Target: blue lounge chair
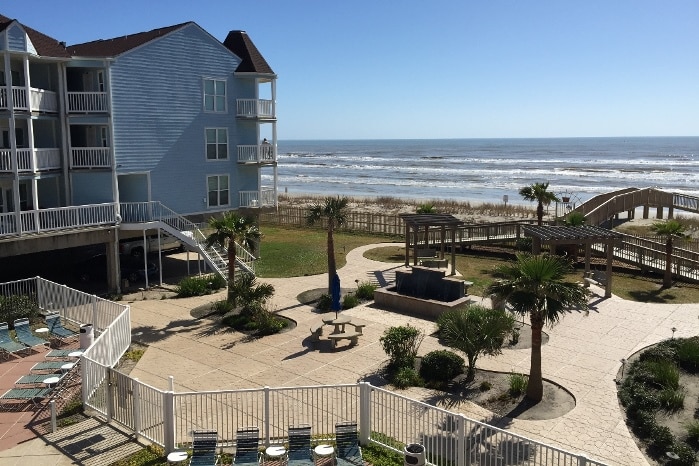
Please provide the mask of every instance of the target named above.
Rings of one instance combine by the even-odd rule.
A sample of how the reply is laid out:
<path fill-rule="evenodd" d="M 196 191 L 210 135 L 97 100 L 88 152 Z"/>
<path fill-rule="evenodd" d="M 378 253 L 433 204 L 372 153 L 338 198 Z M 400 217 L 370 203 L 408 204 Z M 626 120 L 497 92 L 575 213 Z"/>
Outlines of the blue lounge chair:
<path fill-rule="evenodd" d="M 50 378 L 58 378 L 57 381 L 52 382 L 52 385 L 58 384 L 65 375 L 65 373 L 61 374 L 32 374 L 23 376 L 14 383 L 17 385 L 42 385 L 46 384 L 46 380 Z"/>
<path fill-rule="evenodd" d="M 32 373 L 49 371 L 50 372 L 55 372 L 60 371 L 62 367 L 68 363 L 68 361 L 42 361 L 44 362 L 39 362 L 33 366 L 30 370 Z"/>
<path fill-rule="evenodd" d="M 236 450 L 235 451 L 234 464 L 241 466 L 244 465 L 255 465 L 259 464 L 259 429 L 256 427 L 248 427 L 237 430 Z"/>
<path fill-rule="evenodd" d="M 337 447 L 336 466 L 364 466 L 361 450 L 359 444 L 357 426 L 356 422 L 345 422 L 336 424 L 336 443 Z"/>
<path fill-rule="evenodd" d="M 18 319 L 14 321 L 15 330 L 18 340 L 23 344 L 29 347 L 43 346 L 44 345 L 48 346 L 50 342 L 44 339 L 37 337 L 33 334 L 29 325 L 29 320 L 26 318 L 22 319 Z"/>
<path fill-rule="evenodd" d="M 216 454 L 217 436 L 217 431 L 207 430 L 193 431 L 192 454 L 189 465 L 192 466 L 215 466 L 218 462 L 218 455 Z"/>
<path fill-rule="evenodd" d="M 60 315 L 57 313 L 53 313 L 46 315 L 45 322 L 50 333 L 53 336 L 61 341 L 67 340 L 78 337 L 79 334 L 66 328 L 62 325 Z"/>
<path fill-rule="evenodd" d="M 6 358 L 9 358 L 9 355 L 14 355 L 20 352 L 29 350 L 28 347 L 13 340 L 9 332 L 8 324 L 5 321 L 0 324 L 0 348 Z"/>
<path fill-rule="evenodd" d="M 288 433 L 289 437 L 289 443 L 287 464 L 290 466 L 312 466 L 314 463 L 311 446 L 311 426 L 298 426 L 296 427 L 289 427 Z"/>
<path fill-rule="evenodd" d="M 50 359 L 75 359 L 68 356 L 72 353 L 80 351 L 76 349 L 53 349 L 45 354 L 45 358 Z"/>

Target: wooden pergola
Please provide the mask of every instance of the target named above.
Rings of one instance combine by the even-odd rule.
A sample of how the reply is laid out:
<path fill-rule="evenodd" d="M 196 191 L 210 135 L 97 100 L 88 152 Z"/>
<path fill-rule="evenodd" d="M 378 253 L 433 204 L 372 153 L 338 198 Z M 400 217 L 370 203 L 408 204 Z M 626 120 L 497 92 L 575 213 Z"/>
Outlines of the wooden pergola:
<path fill-rule="evenodd" d="M 585 244 L 585 272 L 587 275 L 590 271 L 591 250 L 593 244 L 604 244 L 606 251 L 606 270 L 605 297 L 611 297 L 612 270 L 613 258 L 613 247 L 621 242 L 622 235 L 613 231 L 593 226 L 547 226 L 525 225 L 523 229 L 524 235 L 533 238 L 532 252 L 538 255 L 541 251 L 541 246 L 545 244 L 551 246 L 553 250 L 557 245 L 576 245 Z"/>
<path fill-rule="evenodd" d="M 405 242 L 405 266 L 409 266 L 409 252 L 412 246 L 413 252 L 413 265 L 418 265 L 418 258 L 419 234 L 422 229 L 426 239 L 431 227 L 440 227 L 440 259 L 444 259 L 446 232 L 449 229 L 451 238 L 451 271 L 450 275 L 456 275 L 455 260 L 455 256 L 456 230 L 465 223 L 451 214 L 402 214 L 398 216 L 405 222 L 406 229 Z M 428 248 L 427 243 L 423 247 Z"/>

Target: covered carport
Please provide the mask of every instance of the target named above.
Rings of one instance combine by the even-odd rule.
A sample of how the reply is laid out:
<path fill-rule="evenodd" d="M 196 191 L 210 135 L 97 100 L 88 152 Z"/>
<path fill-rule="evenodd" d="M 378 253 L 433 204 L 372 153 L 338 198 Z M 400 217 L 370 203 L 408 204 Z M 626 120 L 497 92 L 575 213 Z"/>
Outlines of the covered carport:
<path fill-rule="evenodd" d="M 450 275 L 456 275 L 455 260 L 455 253 L 456 233 L 457 229 L 465 223 L 450 214 L 401 214 L 400 217 L 405 222 L 405 266 L 409 266 L 409 260 L 410 250 L 413 249 L 413 265 L 418 265 L 419 236 L 421 231 L 424 233 L 423 245 L 424 249 L 428 247 L 429 231 L 431 227 L 439 227 L 440 237 L 440 259 L 444 259 L 446 238 L 448 229 L 450 234 L 451 248 L 451 270 Z"/>
<path fill-rule="evenodd" d="M 605 298 L 611 297 L 613 254 L 613 247 L 621 242 L 622 235 L 616 232 L 595 226 L 544 226 L 528 225 L 523 227 L 524 235 L 533 238 L 532 250 L 533 254 L 539 254 L 543 245 L 548 245 L 550 250 L 554 251 L 558 245 L 585 245 L 585 274 L 589 275 L 592 251 L 592 245 L 601 244 L 605 246 L 606 257 L 605 274 L 606 278 L 605 285 Z"/>

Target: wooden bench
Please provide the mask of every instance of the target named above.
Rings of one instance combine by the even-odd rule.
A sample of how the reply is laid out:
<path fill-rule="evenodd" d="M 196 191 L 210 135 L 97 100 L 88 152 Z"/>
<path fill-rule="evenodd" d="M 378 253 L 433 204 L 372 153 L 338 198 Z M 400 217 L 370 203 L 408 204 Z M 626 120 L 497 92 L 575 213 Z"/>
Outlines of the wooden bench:
<path fill-rule="evenodd" d="M 349 332 L 337 333 L 328 335 L 327 339 L 331 340 L 333 349 L 337 348 L 337 341 L 345 339 L 350 340 L 350 345 L 353 346 L 358 344 L 358 338 L 362 333 L 356 332 Z"/>
<path fill-rule="evenodd" d="M 416 252 L 416 258 L 420 259 L 423 258 L 432 258 L 436 257 L 436 250 L 427 248 L 429 249 L 417 249 Z"/>
<path fill-rule="evenodd" d="M 586 272 L 584 279 L 584 286 L 588 288 L 591 283 L 602 287 L 606 287 L 607 281 L 607 277 L 605 272 L 594 270 L 596 271 Z"/>
<path fill-rule="evenodd" d="M 444 268 L 448 267 L 448 259 L 424 259 L 420 261 L 420 265 L 431 268 Z"/>

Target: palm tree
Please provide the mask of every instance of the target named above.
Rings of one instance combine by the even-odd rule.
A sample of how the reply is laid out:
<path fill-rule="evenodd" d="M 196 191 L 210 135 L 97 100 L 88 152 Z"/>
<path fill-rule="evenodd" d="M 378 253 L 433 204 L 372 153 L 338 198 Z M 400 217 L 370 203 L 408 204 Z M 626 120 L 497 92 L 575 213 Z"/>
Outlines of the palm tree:
<path fill-rule="evenodd" d="M 343 225 L 346 221 L 346 210 L 348 203 L 348 198 L 339 196 L 335 197 L 326 197 L 323 203 L 317 203 L 311 206 L 307 218 L 307 224 L 312 225 L 326 218 L 327 222 L 327 250 L 328 272 L 328 293 L 331 293 L 332 287 L 332 282 L 337 270 L 334 251 L 334 229 Z"/>
<path fill-rule="evenodd" d="M 488 355 L 493 356 L 501 354 L 501 349 L 504 343 L 504 339 L 514 331 L 515 319 L 512 314 L 504 310 L 490 309 L 480 305 L 470 305 L 470 306 L 447 311 L 440 316 L 437 323 L 439 328 L 439 336 L 444 339 L 448 346 L 464 352 L 467 357 L 468 364 L 466 381 L 472 381 L 476 371 L 476 361 L 480 355 Z"/>
<path fill-rule="evenodd" d="M 528 201 L 537 202 L 537 218 L 538 224 L 540 227 L 543 223 L 544 206 L 548 206 L 552 202 L 558 202 L 559 200 L 555 193 L 548 191 L 549 183 L 535 183 L 529 186 L 522 187 L 519 192 L 523 199 Z"/>
<path fill-rule="evenodd" d="M 228 273 L 228 301 L 235 302 L 235 275 L 236 253 L 236 242 L 248 249 L 253 249 L 260 238 L 261 234 L 253 218 L 240 215 L 232 211 L 224 213 L 222 217 L 210 219 L 209 226 L 215 231 L 208 236 L 205 241 L 207 248 L 216 245 L 227 249 Z"/>
<path fill-rule="evenodd" d="M 514 263 L 498 267 L 495 272 L 503 278 L 495 281 L 486 288 L 486 295 L 494 294 L 509 303 L 514 312 L 522 315 L 529 314 L 531 325 L 531 338 L 532 342 L 530 368 L 526 397 L 534 402 L 540 402 L 543 396 L 543 384 L 541 364 L 542 329 L 544 325 L 556 323 L 566 310 L 575 307 L 587 308 L 587 290 L 579 283 L 571 283 L 563 280 L 566 273 L 571 270 L 570 263 L 562 257 L 549 255 L 539 255 L 519 254 Z"/>
<path fill-rule="evenodd" d="M 672 257 L 673 249 L 673 238 L 682 238 L 686 236 L 684 233 L 686 229 L 685 225 L 682 224 L 676 220 L 671 219 L 664 222 L 656 222 L 650 227 L 656 235 L 666 237 L 666 259 L 663 283 L 663 288 L 668 288 L 672 286 L 672 267 L 673 261 Z"/>

